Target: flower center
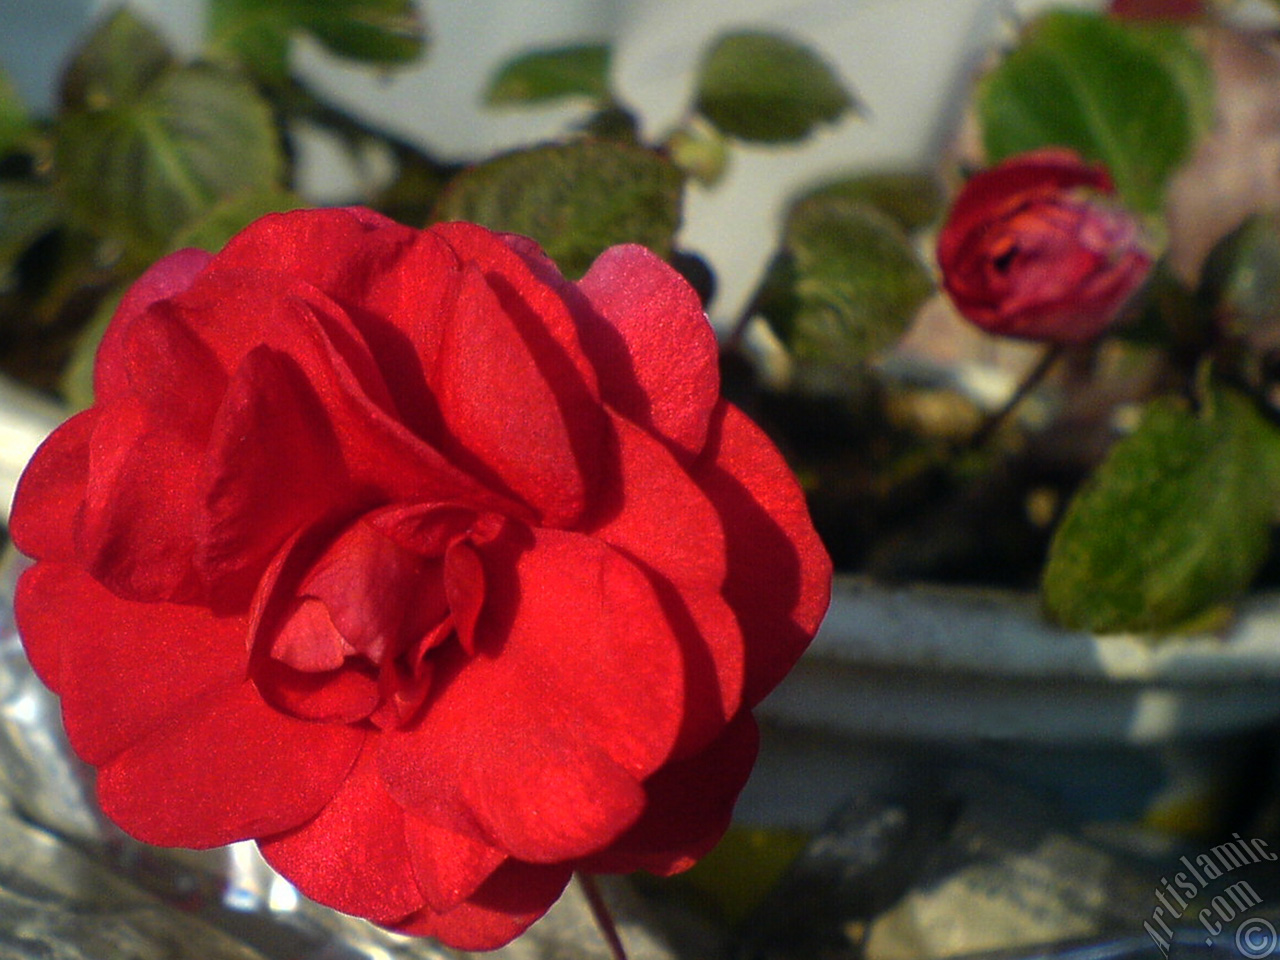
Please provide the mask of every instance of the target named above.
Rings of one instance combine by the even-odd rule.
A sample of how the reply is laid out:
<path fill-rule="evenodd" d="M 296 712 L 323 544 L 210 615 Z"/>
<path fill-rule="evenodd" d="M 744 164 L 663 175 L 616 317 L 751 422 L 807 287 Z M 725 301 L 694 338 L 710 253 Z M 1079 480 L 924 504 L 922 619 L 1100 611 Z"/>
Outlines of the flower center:
<path fill-rule="evenodd" d="M 260 618 L 255 647 L 255 680 L 266 698 L 299 717 L 325 721 L 370 722 L 382 728 L 402 726 L 412 721 L 429 695 L 434 669 L 442 659 L 473 654 L 475 630 L 484 600 L 484 568 L 476 545 L 496 536 L 503 520 L 451 505 L 415 505 L 384 508 L 362 517 L 338 535 L 311 563 L 291 555 L 284 566 L 299 572 L 276 579 L 270 603 L 274 616 Z"/>

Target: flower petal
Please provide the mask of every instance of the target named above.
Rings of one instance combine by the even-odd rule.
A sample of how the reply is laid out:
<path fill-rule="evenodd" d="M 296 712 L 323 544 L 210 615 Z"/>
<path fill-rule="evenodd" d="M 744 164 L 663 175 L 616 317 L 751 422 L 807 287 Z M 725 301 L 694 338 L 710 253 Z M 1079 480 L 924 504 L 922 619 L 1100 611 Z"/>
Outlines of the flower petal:
<path fill-rule="evenodd" d="M 730 823 L 733 807 L 752 770 L 758 750 L 759 732 L 751 715 L 744 711 L 702 753 L 667 764 L 645 783 L 646 799 L 645 811 L 636 823 L 606 850 L 578 865 L 587 872 L 626 873 L 641 870 L 666 876 L 689 869 L 718 843 Z"/>
<path fill-rule="evenodd" d="M 99 768 L 98 795 L 104 812 L 133 837 L 155 845 L 201 848 L 274 834 L 296 827 L 316 815 L 331 800 L 351 770 L 367 733 L 343 724 L 318 724 L 294 719 L 266 705 L 250 681 L 223 690 L 159 729 Z"/>
<path fill-rule="evenodd" d="M 405 820 L 411 858 L 419 886 L 431 910 L 440 914 L 452 910 L 473 894 L 508 858 L 505 853 L 474 836 L 446 829 L 427 818 L 406 814 Z"/>
<path fill-rule="evenodd" d="M 579 312 L 579 329 L 583 346 L 598 373 L 604 400 L 622 415 L 693 456 L 704 446 L 710 418 L 720 394 L 717 340 L 696 292 L 679 273 L 646 248 L 632 244 L 612 247 L 600 255 L 578 285 L 593 310 Z"/>
<path fill-rule="evenodd" d="M 236 372 L 213 425 L 205 462 L 204 499 L 196 561 L 205 579 L 227 591 L 250 592 L 279 546 L 301 525 L 325 515 L 351 497 L 351 483 L 332 426 L 312 388 L 291 358 L 265 346 L 249 352 Z"/>
<path fill-rule="evenodd" d="M 94 373 L 94 396 L 97 403 L 106 403 L 130 391 L 131 384 L 128 365 L 120 362 L 123 355 L 122 344 L 135 320 L 145 315 L 153 304 L 179 293 L 187 288 L 212 259 L 210 253 L 190 248 L 177 251 L 159 260 L 143 273 L 130 287 L 121 301 L 98 349 Z"/>
<path fill-rule="evenodd" d="M 195 509 L 200 500 L 202 449 L 199 441 L 181 426 L 157 415 L 139 400 L 126 398 L 102 409 L 89 442 L 89 475 L 77 533 L 77 545 L 90 573 L 120 597 L 143 601 L 187 601 L 199 599 L 204 589 L 193 566 Z"/>
<path fill-rule="evenodd" d="M 392 794 L 413 811 L 457 832 L 471 832 L 478 825 L 492 842 L 523 861 L 552 862 L 582 855 L 604 846 L 640 814 L 640 782 L 669 757 L 683 716 L 684 670 L 680 646 L 644 573 L 598 539 L 560 531 L 534 530 L 523 543 L 511 531 L 479 549 L 486 570 L 487 600 L 476 630 L 476 656 L 459 655 L 451 676 L 441 671 L 438 695 L 430 701 L 417 728 L 383 738 L 381 768 Z"/>
<path fill-rule="evenodd" d="M 238 618 L 216 618 L 205 608 L 187 605 L 128 602 L 115 596 L 77 568 L 43 562 L 23 575 L 20 591 L 20 625 L 30 656 L 45 674 L 51 658 L 44 651 L 54 637 L 59 651 L 54 688 L 60 693 L 68 736 L 77 753 L 90 764 L 103 763 L 164 725 L 211 692 L 244 679 L 248 657 L 245 647 L 246 620 Z M 132 690 L 131 696 L 119 696 L 122 689 Z"/>
<path fill-rule="evenodd" d="M 744 634 L 747 657 L 743 705 L 753 707 L 780 681 L 808 645 L 829 604 L 832 571 L 831 560 L 813 528 L 803 494 L 781 455 L 759 428 L 731 404 L 722 402 L 713 418 L 705 452 L 692 469 L 693 476 L 719 510 L 727 539 L 726 552 L 729 562 L 724 595 L 737 614 Z"/>
<path fill-rule="evenodd" d="M 568 421 L 571 414 L 583 422 L 599 416 L 598 408 L 588 413 L 563 409 L 561 395 L 566 387 L 555 384 L 534 344 L 528 343 L 503 303 L 477 267 L 469 264 L 463 271 L 457 308 L 445 321 L 436 369 L 431 372 L 431 385 L 453 443 L 445 449 L 450 458 L 494 488 L 512 493 L 539 512 L 545 524 L 560 526 L 572 523 L 584 510 L 587 482 L 582 465 L 590 449 L 582 449 L 584 432 Z"/>
<path fill-rule="evenodd" d="M 16 545 L 23 554 L 36 559 L 74 561 L 78 554 L 73 534 L 77 524 L 77 516 L 85 495 L 89 472 L 89 446 L 99 415 L 98 409 L 90 409 L 76 415 L 57 428 L 39 447 L 20 478 L 15 494 L 10 531 Z"/>
<path fill-rule="evenodd" d="M 258 845 L 266 861 L 298 887 L 306 896 L 327 906 L 384 923 L 400 919 L 425 905 L 408 857 L 404 811 L 382 787 L 371 746 L 367 743 L 352 771 L 326 806 L 311 820 L 288 832 L 258 840 Z"/>
<path fill-rule="evenodd" d="M 472 898 L 444 914 L 425 909 L 392 926 L 409 935 L 433 937 L 454 948 L 471 951 L 495 950 L 516 938 L 544 914 L 559 899 L 571 876 L 571 869 L 561 866 L 539 866 L 509 861 L 492 875 Z"/>
<path fill-rule="evenodd" d="M 684 719 L 677 756 L 702 750 L 738 710 L 742 691 L 745 652 L 737 618 L 721 594 L 727 570 L 725 533 L 715 507 L 668 448 L 641 428 L 611 414 L 618 446 L 619 476 L 606 482 L 621 500 L 607 520 L 589 531 L 653 572 L 653 584 L 683 651 L 686 673 Z"/>

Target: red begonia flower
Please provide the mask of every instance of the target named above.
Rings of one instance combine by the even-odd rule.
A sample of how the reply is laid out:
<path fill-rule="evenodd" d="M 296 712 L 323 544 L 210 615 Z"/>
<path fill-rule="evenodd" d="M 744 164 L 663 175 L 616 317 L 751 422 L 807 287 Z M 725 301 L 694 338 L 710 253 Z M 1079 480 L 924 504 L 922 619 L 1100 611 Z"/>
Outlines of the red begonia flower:
<path fill-rule="evenodd" d="M 458 223 L 414 231 L 363 209 L 274 214 L 248 227 L 215 256 L 187 250 L 160 260 L 126 295 L 98 352 L 95 406 L 69 420 L 39 450 L 21 481 L 11 520 L 16 544 L 39 562 L 22 576 L 16 602 L 20 630 L 35 670 L 60 697 L 71 746 L 97 769 L 102 809 L 132 835 L 154 844 L 205 847 L 253 837 L 269 862 L 315 900 L 408 933 L 427 934 L 464 949 L 493 949 L 517 935 L 554 903 L 572 873 L 685 870 L 717 841 L 753 762 L 757 738 L 750 711 L 803 652 L 827 606 L 831 570 L 796 483 L 768 439 L 720 396 L 715 339 L 693 291 L 671 268 L 639 246 L 611 248 L 577 285 L 565 281 L 533 242 Z"/>
<path fill-rule="evenodd" d="M 945 289 L 961 315 L 986 331 L 1012 337 L 1063 344 L 1082 343 L 1099 337 L 1117 318 L 1124 305 L 1145 280 L 1152 262 L 1136 218 L 1111 198 L 1115 190 L 1107 172 L 1065 149 L 1047 148 L 1015 156 L 970 178 L 958 196 L 939 235 L 937 255 Z"/>

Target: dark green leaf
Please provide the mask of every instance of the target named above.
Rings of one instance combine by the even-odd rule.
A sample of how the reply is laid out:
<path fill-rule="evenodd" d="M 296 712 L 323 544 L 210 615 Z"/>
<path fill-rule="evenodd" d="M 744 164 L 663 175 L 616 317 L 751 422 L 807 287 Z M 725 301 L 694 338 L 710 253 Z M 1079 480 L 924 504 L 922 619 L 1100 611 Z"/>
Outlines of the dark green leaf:
<path fill-rule="evenodd" d="M 173 57 L 163 37 L 154 27 L 131 12 L 128 7 L 122 6 L 100 23 L 72 58 L 62 78 L 61 96 L 64 109 L 72 111 L 90 111 L 103 110 L 137 98 L 173 63 Z"/>
<path fill-rule="evenodd" d="M 1223 389 L 1210 392 L 1205 408 L 1197 414 L 1168 399 L 1151 404 L 1136 432 L 1118 442 L 1102 465 L 1074 498 L 1055 535 L 1043 581 L 1044 602 L 1051 616 L 1068 626 L 1102 632 L 1129 631 L 1167 632 L 1237 598 L 1248 587 L 1268 551 L 1270 524 L 1274 510 L 1270 471 L 1265 468 L 1267 431 L 1275 431 L 1245 396 Z"/>
<path fill-rule="evenodd" d="M 803 199 L 843 199 L 875 208 L 892 219 L 909 232 L 928 226 L 940 217 L 943 207 L 943 192 L 937 177 L 930 173 L 918 172 L 884 171 L 859 174 L 825 184 L 808 192 Z"/>
<path fill-rule="evenodd" d="M 1167 178 L 1188 155 L 1212 110 L 1208 68 L 1195 48 L 1173 27 L 1160 27 L 1163 43 L 1148 28 L 1126 25 L 1101 15 L 1074 11 L 1054 11 L 1031 23 L 1018 47 L 979 85 L 978 108 L 988 160 L 992 163 L 1021 152 L 1048 145 L 1068 146 L 1108 168 L 1122 197 L 1142 211 L 1155 212 L 1161 208 Z"/>
<path fill-rule="evenodd" d="M 1214 247 L 1204 263 L 1199 293 L 1202 304 L 1239 332 L 1252 326 L 1280 319 L 1280 214 L 1253 215 Z"/>
<path fill-rule="evenodd" d="M 389 65 L 408 63 L 420 56 L 426 46 L 426 29 L 413 0 L 210 0 L 208 12 L 210 53 L 216 57 L 229 57 L 242 63 L 260 77 L 278 83 L 288 76 L 289 40 L 294 33 L 310 33 L 334 54 L 365 62 Z"/>
<path fill-rule="evenodd" d="M 801 140 L 820 124 L 834 122 L 853 107 L 853 99 L 833 69 L 808 47 L 769 33 L 743 32 L 725 35 L 718 39 L 702 61 L 697 78 L 696 109 L 724 133 L 747 141 L 784 142 Z"/>
<path fill-rule="evenodd" d="M 304 208 L 308 204 L 300 197 L 282 187 L 272 187 L 251 190 L 230 197 L 214 206 L 178 233 L 171 243 L 172 249 L 195 247 L 215 254 L 237 233 L 254 221 L 270 213 L 283 212 Z"/>
<path fill-rule="evenodd" d="M 495 229 L 522 234 L 536 239 L 569 277 L 581 276 L 598 254 L 611 245 L 630 241 L 644 245 L 666 258 L 681 217 L 683 176 L 673 164 L 651 151 L 606 141 L 582 141 L 542 147 L 501 156 L 460 175 L 447 189 L 435 214 L 438 220 L 470 220 Z"/>
<path fill-rule="evenodd" d="M 0 278 L 9 271 L 20 256 L 33 242 L 56 226 L 61 220 L 61 210 L 55 195 L 45 186 L 35 183 L 0 181 Z"/>
<path fill-rule="evenodd" d="M 0 69 L 0 158 L 16 147 L 27 134 L 31 127 L 30 120 L 16 90 L 13 86 L 7 73 Z"/>
<path fill-rule="evenodd" d="M 58 129 L 56 163 L 60 183 L 76 218 L 91 229 L 126 243 L 129 257 L 147 259 L 164 250 L 175 232 L 221 200 L 245 190 L 269 188 L 278 182 L 283 164 L 270 109 L 249 83 L 235 76 L 204 65 L 168 71 L 134 100 L 105 110 L 71 112 L 61 118 Z"/>
<path fill-rule="evenodd" d="M 784 338 L 798 360 L 853 369 L 896 341 L 934 288 L 932 280 L 901 228 L 881 212 L 845 199 L 821 197 L 802 201 L 791 209 L 784 235 L 785 256 L 772 267 L 769 281 L 774 289 L 790 277 L 794 283 L 791 301 L 795 312 L 785 325 Z M 774 290 L 771 301 L 785 305 L 788 299 Z"/>
<path fill-rule="evenodd" d="M 485 103 L 499 105 L 547 102 L 569 97 L 581 97 L 599 101 L 607 100 L 610 59 L 610 50 L 606 44 L 583 44 L 525 53 L 505 63 L 491 81 L 485 95 Z"/>

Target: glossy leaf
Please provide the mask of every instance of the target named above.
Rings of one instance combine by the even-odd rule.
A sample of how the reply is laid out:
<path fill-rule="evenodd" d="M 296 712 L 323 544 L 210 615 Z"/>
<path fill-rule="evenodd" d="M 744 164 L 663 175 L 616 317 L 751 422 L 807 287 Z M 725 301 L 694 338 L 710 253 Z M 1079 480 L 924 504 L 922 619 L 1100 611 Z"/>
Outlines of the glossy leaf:
<path fill-rule="evenodd" d="M 989 163 L 994 163 L 1012 155 L 1047 145 L 1066 146 L 1107 167 L 1121 195 L 1137 209 L 1153 213 L 1161 207 L 1167 179 L 1189 154 L 1212 113 L 1211 77 L 1200 53 L 1177 28 L 1127 25 L 1096 14 L 1055 10 L 1030 24 L 1017 48 L 980 83 L 977 106 Z"/>
<path fill-rule="evenodd" d="M 523 234 L 537 240 L 570 278 L 581 276 L 604 248 L 624 242 L 640 243 L 666 258 L 681 217 L 683 176 L 673 164 L 652 151 L 605 141 L 580 141 L 536 148 L 499 157 L 462 174 L 448 187 L 436 211 L 436 220 L 469 220 L 493 229 Z"/>
<path fill-rule="evenodd" d="M 701 63 L 697 78 L 696 109 L 725 134 L 748 141 L 783 142 L 802 140 L 820 124 L 835 122 L 854 106 L 853 99 L 834 70 L 811 49 L 792 40 L 766 33 L 742 32 L 723 35 L 714 44 Z"/>
<path fill-rule="evenodd" d="M 873 355 L 896 342 L 925 299 L 935 291 L 932 279 L 899 226 L 879 211 L 845 199 L 820 197 L 799 202 L 789 214 L 784 237 L 785 255 L 771 270 L 771 302 L 785 304 L 795 312 L 783 325 L 786 340 L 797 359 L 850 368 L 861 365 Z M 781 296 L 777 287 L 790 283 L 790 296 Z"/>
<path fill-rule="evenodd" d="M 610 48 L 604 44 L 581 44 L 525 53 L 506 62 L 493 77 L 485 94 L 485 102 L 492 105 L 543 103 L 570 97 L 579 97 L 602 101 L 608 98 L 608 82 L 610 63 Z"/>
<path fill-rule="evenodd" d="M 163 251 L 174 233 L 223 199 L 245 190 L 269 188 L 279 180 L 283 164 L 270 109 L 247 81 L 207 65 L 167 71 L 135 98 L 104 109 L 68 112 L 59 122 L 56 159 L 57 173 L 76 219 L 92 229 L 126 243 L 131 257 L 146 260 Z"/>
<path fill-rule="evenodd" d="M 1101 632 L 1129 631 L 1166 632 L 1177 628 L 1234 599 L 1247 588 L 1267 554 L 1276 483 L 1267 465 L 1274 429 L 1245 396 L 1225 389 L 1212 391 L 1198 414 L 1169 399 L 1152 402 L 1136 432 L 1121 440 L 1073 500 L 1055 535 L 1043 579 L 1043 599 L 1050 615 L 1067 626 Z"/>
<path fill-rule="evenodd" d="M 335 54 L 364 62 L 392 65 L 410 62 L 421 56 L 427 41 L 426 27 L 413 0 L 210 0 L 208 11 L 210 52 L 216 57 L 230 57 L 246 65 L 250 70 L 269 81 L 280 82 L 288 76 L 289 40 L 294 33 L 307 32 Z"/>

